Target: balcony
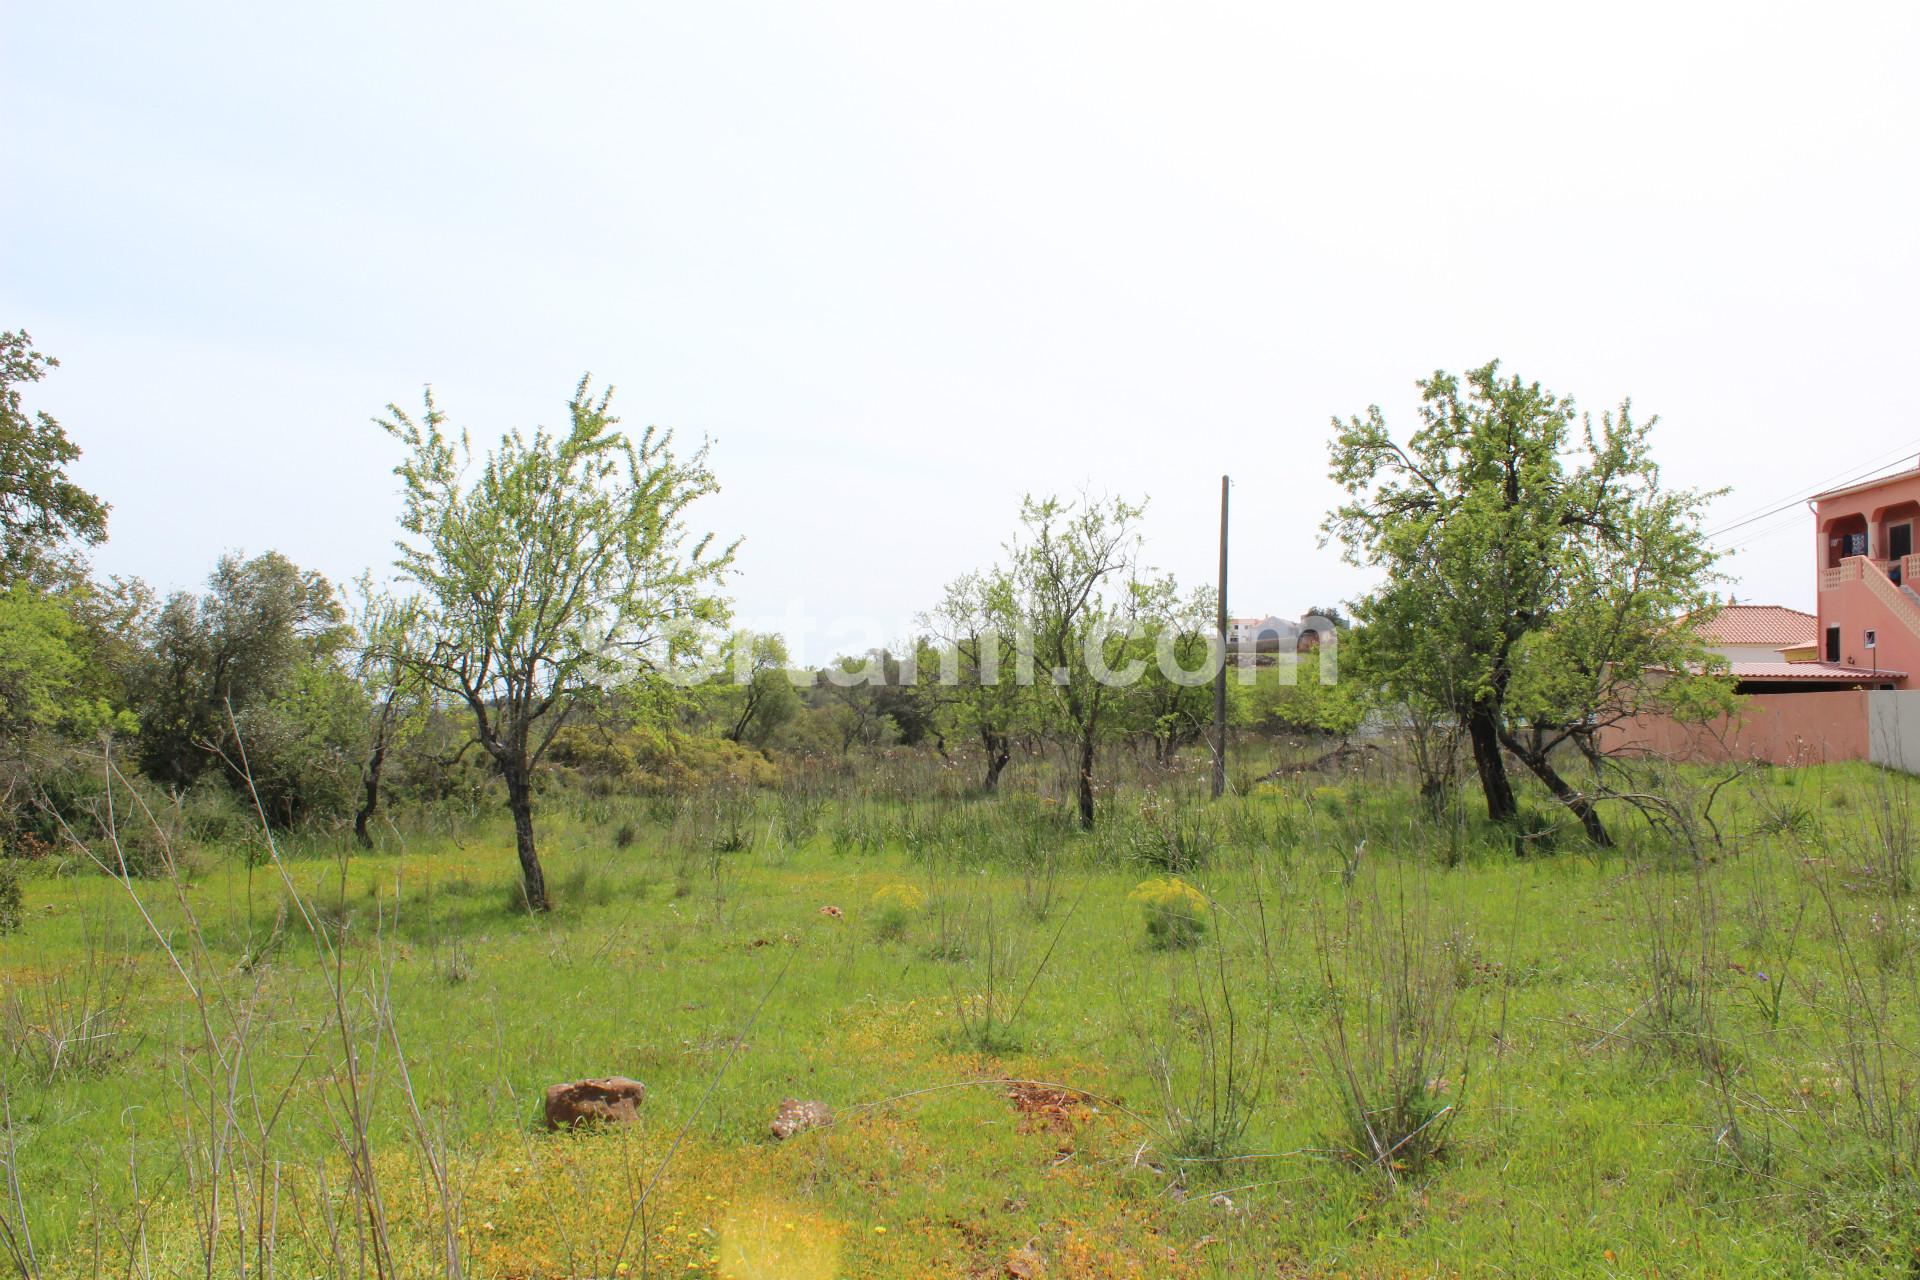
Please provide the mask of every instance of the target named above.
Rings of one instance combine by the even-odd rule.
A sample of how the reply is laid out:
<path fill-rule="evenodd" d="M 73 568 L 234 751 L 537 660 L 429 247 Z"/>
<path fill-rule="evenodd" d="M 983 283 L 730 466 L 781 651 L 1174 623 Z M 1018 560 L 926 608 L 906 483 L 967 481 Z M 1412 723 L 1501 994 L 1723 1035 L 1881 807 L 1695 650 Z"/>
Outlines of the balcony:
<path fill-rule="evenodd" d="M 1911 554 L 1895 560 L 1858 556 L 1847 557 L 1836 567 L 1820 570 L 1818 588 L 1822 593 L 1848 582 L 1861 580 L 1864 565 L 1871 563 L 1882 575 L 1904 586 L 1910 586 L 1920 589 L 1920 554 Z"/>

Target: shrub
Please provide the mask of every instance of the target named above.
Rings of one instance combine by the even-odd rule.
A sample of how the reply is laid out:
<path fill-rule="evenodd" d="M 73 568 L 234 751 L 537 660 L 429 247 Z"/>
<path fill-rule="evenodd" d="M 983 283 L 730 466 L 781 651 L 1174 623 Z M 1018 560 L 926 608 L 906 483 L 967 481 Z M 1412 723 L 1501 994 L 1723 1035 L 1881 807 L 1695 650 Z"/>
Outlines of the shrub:
<path fill-rule="evenodd" d="M 201 845 L 240 844 L 255 843 L 258 836 L 258 819 L 250 804 L 230 787 L 208 777 L 196 783 L 178 796 L 176 803 L 182 833 Z"/>
<path fill-rule="evenodd" d="M 1321 1034 L 1322 1066 L 1347 1129 L 1346 1142 L 1356 1163 L 1379 1170 L 1392 1182 L 1438 1158 L 1445 1150 L 1468 1075 L 1472 1033 L 1458 1003 L 1458 974 L 1448 941 L 1458 938 L 1429 921 L 1424 889 L 1383 897 L 1376 886 L 1335 919 L 1318 925 L 1315 945 L 1327 1002 L 1327 1022 Z"/>
<path fill-rule="evenodd" d="M 76 752 L 65 754 L 34 781 L 38 798 L 23 817 L 32 824 L 15 830 L 9 837 L 11 846 L 24 849 L 49 847 L 75 850 L 89 864 L 117 877 L 123 869 L 136 878 L 163 876 L 172 868 L 189 877 L 195 870 L 179 808 L 165 792 L 139 775 L 103 771 L 99 762 Z"/>
<path fill-rule="evenodd" d="M 556 734 L 549 757 L 553 763 L 584 777 L 596 777 L 626 785 L 673 791 L 690 791 L 722 786 L 776 786 L 780 780 L 778 767 L 757 750 L 732 741 L 643 728 L 608 734 L 572 725 Z"/>
<path fill-rule="evenodd" d="M 11 858 L 0 857 L 0 934 L 11 932 L 20 927 L 23 915 L 23 899 L 17 863 Z"/>
<path fill-rule="evenodd" d="M 884 848 L 889 832 L 884 818 L 862 809 L 842 813 L 834 820 L 829 830 L 829 836 L 837 852 L 869 854 Z"/>
<path fill-rule="evenodd" d="M 1209 901 L 1200 891 L 1178 878 L 1169 876 L 1142 881 L 1129 895 L 1130 900 L 1140 904 L 1144 913 L 1146 930 L 1150 945 L 1165 949 L 1185 948 L 1196 944 L 1205 932 L 1205 914 Z"/>
<path fill-rule="evenodd" d="M 1189 873 L 1206 863 L 1224 842 L 1224 822 L 1214 810 L 1203 806 L 1185 805 L 1159 795 L 1149 795 L 1135 813 L 1116 807 L 1103 836 L 1103 851 L 1171 876 Z"/>
<path fill-rule="evenodd" d="M 1522 806 L 1512 822 L 1514 849 L 1521 857 L 1534 853 L 1553 853 L 1557 848 L 1560 820 L 1554 815 L 1533 806 Z"/>
<path fill-rule="evenodd" d="M 1797 840 L 1806 840 L 1815 834 L 1819 822 L 1814 808 L 1809 802 L 1789 799 L 1777 804 L 1771 803 L 1765 792 L 1755 791 L 1761 813 L 1755 824 L 1755 834 L 1759 836 L 1787 836 Z"/>
<path fill-rule="evenodd" d="M 604 873 L 582 862 L 576 865 L 558 883 L 558 900 L 562 905 L 571 907 L 604 906 L 613 900 L 614 890 L 611 881 Z M 524 885 L 519 896 L 513 905 L 515 912 L 524 909 Z"/>
<path fill-rule="evenodd" d="M 244 710 L 236 717 L 240 743 L 227 749 L 236 764 L 221 771 L 239 799 L 243 811 L 252 809 L 256 799 L 261 812 L 278 829 L 343 820 L 352 814 L 361 798 L 360 769 L 365 753 L 366 718 L 358 689 L 338 672 L 304 672 L 287 693 L 270 704 Z M 244 758 L 244 775 L 235 767 Z"/>
<path fill-rule="evenodd" d="M 822 825 L 825 803 L 810 794 L 785 792 L 779 799 L 779 818 L 785 844 L 790 848 L 797 849 L 805 846 L 817 835 Z"/>
<path fill-rule="evenodd" d="M 751 791 L 727 785 L 709 793 L 712 816 L 711 851 L 717 854 L 748 853 L 756 844 L 758 832 L 755 796 Z"/>
<path fill-rule="evenodd" d="M 0 997 L 0 1046 L 4 1046 L 6 1059 L 42 1083 L 102 1073 L 129 1051 L 130 1010 L 137 1002 L 140 978 L 136 960 L 90 927 L 79 962 L 56 969 L 36 969 L 9 983 Z"/>
<path fill-rule="evenodd" d="M 927 897 L 919 888 L 904 882 L 896 882 L 881 886 L 872 896 L 873 924 L 876 935 L 883 938 L 896 940 L 903 936 L 912 922 L 924 913 L 927 905 Z"/>

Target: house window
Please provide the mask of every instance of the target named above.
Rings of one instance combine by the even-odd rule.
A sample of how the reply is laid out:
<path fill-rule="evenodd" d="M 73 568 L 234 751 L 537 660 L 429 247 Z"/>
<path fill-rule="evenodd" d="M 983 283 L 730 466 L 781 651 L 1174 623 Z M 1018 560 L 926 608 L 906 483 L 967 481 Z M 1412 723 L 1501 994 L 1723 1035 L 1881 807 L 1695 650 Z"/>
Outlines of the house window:
<path fill-rule="evenodd" d="M 1876 649 L 1876 631 L 1873 629 L 1866 629 L 1864 633 L 1864 647 L 1869 650 Z"/>
<path fill-rule="evenodd" d="M 1825 662 L 1836 664 L 1840 661 L 1841 638 L 1841 629 L 1837 626 L 1828 626 L 1825 632 Z"/>
<path fill-rule="evenodd" d="M 1866 555 L 1868 550 L 1866 532 L 1843 535 L 1842 540 L 1842 555 L 1846 557 Z"/>

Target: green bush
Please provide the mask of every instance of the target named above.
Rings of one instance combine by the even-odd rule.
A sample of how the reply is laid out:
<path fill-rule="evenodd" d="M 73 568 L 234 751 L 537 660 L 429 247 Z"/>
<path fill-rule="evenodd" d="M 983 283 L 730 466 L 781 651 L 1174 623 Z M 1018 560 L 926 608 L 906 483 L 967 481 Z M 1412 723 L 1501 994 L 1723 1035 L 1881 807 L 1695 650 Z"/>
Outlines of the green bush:
<path fill-rule="evenodd" d="M 1201 892 L 1177 877 L 1169 876 L 1142 881 L 1129 895 L 1130 900 L 1139 904 L 1143 911 L 1149 945 L 1164 949 L 1178 949 L 1196 945 L 1205 934 L 1208 900 Z"/>
<path fill-rule="evenodd" d="M 35 777 L 38 801 L 21 812 L 8 840 L 22 845 L 73 852 L 81 865 L 98 867 L 118 876 L 122 868 L 137 879 L 165 874 L 170 857 L 184 864 L 186 836 L 178 807 L 164 791 L 137 774 L 113 771 L 110 784 L 97 759 L 73 752 L 50 763 Z"/>
<path fill-rule="evenodd" d="M 927 895 L 915 886 L 902 881 L 881 886 L 874 894 L 871 901 L 873 928 L 877 937 L 889 940 L 897 940 L 904 936 L 911 924 L 925 912 L 927 905 Z"/>
<path fill-rule="evenodd" d="M 318 667 L 300 671 L 285 690 L 271 702 L 242 711 L 236 718 L 240 742 L 226 749 L 230 762 L 220 771 L 248 812 L 257 808 L 276 829 L 340 822 L 351 816 L 360 800 L 361 765 L 366 756 L 368 731 L 363 695 L 350 679 L 336 670 Z"/>
<path fill-rule="evenodd" d="M 17 930 L 22 923 L 24 906 L 18 863 L 12 858 L 0 857 L 0 935 Z"/>
<path fill-rule="evenodd" d="M 776 786 L 781 780 L 779 768 L 759 751 L 730 740 L 700 737 L 645 728 L 609 733 L 571 725 L 556 736 L 548 760 L 586 780 L 599 778 L 637 787 L 671 791 L 691 791 L 723 786 Z"/>

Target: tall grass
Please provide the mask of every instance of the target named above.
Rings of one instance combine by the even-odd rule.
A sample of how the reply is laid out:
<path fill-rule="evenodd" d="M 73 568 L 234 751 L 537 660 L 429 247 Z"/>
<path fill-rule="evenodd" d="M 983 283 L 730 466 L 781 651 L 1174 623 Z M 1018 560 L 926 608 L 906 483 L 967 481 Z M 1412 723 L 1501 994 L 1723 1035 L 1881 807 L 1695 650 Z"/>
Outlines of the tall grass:
<path fill-rule="evenodd" d="M 1469 1091 L 1477 1001 L 1465 1008 L 1447 943 L 1452 933 L 1418 880 L 1376 874 L 1327 905 L 1316 925 L 1316 953 L 1329 1011 L 1319 1040 L 1324 1071 L 1346 1126 L 1346 1141 L 1353 1156 L 1396 1182 L 1402 1175 L 1418 1173 L 1444 1152 Z"/>
<path fill-rule="evenodd" d="M 1019 1207 L 1072 1191 L 1074 1212 L 1212 1213 L 1221 1227 L 1154 1216 L 1154 1230 L 1212 1232 L 1244 1251 L 1291 1232 L 1370 1267 L 1380 1222 L 1405 1232 L 1422 1266 L 1442 1256 L 1432 1204 L 1537 1203 L 1616 1227 L 1625 1216 L 1706 1239 L 1725 1274 L 1756 1233 L 1799 1263 L 1887 1274 L 1920 1168 L 1920 947 L 1904 779 L 1834 769 L 1820 785 L 1650 767 L 1644 790 L 1686 780 L 1637 820 L 1622 805 L 1620 849 L 1592 856 L 1573 838 L 1536 842 L 1516 861 L 1510 831 L 1475 819 L 1468 804 L 1423 804 L 1416 776 L 1370 758 L 1358 777 L 1248 770 L 1243 791 L 1211 804 L 1201 775 L 1121 765 L 1092 834 L 1076 830 L 1063 772 L 1023 759 L 991 797 L 929 752 L 793 767 L 781 787 L 542 796 L 558 912 L 538 918 L 506 902 L 511 863 L 494 834 L 444 814 L 396 815 L 391 839 L 408 853 L 327 861 L 322 839 L 293 848 L 259 824 L 246 838 L 111 777 L 66 843 L 146 937 L 135 946 L 100 922 L 60 921 L 76 944 L 0 992 L 0 1245 L 20 1275 L 51 1275 L 37 1199 L 50 1177 L 83 1189 L 90 1234 L 65 1233 L 79 1270 L 124 1275 L 479 1276 L 476 1170 L 501 1133 L 557 1176 L 539 1194 L 572 1275 L 645 1274 L 662 1134 L 551 1140 L 527 1132 L 525 1079 L 565 1062 L 674 1080 L 689 1124 L 727 1063 L 748 1062 L 754 1087 L 722 1096 L 691 1140 L 730 1162 L 765 1161 L 792 1196 L 835 1203 L 860 1233 L 916 1213 L 974 1224 L 960 1201 L 994 1204 L 1032 1240 L 1064 1213 Z M 1140 1108 L 1063 1119 L 1044 1153 L 1015 1150 L 1005 1106 L 935 1113 L 921 1132 L 902 1096 L 1039 1068 Z M 164 1060 L 172 1096 L 137 1109 L 128 1151 L 90 1147 L 86 1169 L 48 1170 L 44 1080 L 104 1134 L 100 1100 L 133 1058 Z M 757 1108 L 800 1082 L 870 1120 L 768 1155 Z M 781 955 L 806 985 L 749 1045 L 726 1014 L 750 959 Z M 1241 1231 L 1244 1195 L 1174 1210 L 1182 1184 L 1278 1157 L 1312 1164 L 1249 1175 L 1288 1203 Z M 1171 874 L 1205 893 L 1204 925 L 1172 945 L 1149 934 L 1132 886 Z M 1514 1274 L 1593 1269 L 1591 1254 L 1555 1254 L 1520 1222 Z M 1601 1167 L 1618 1180 L 1621 1211 L 1577 1189 Z M 910 882 L 927 900 L 891 915 L 879 885 Z M 989 1271 L 1006 1262 L 998 1246 L 936 1255 Z M 630 1242 L 568 1223 L 634 1215 Z M 1243 1251 L 1221 1274 L 1274 1269 Z M 1489 930 L 1510 935 L 1496 957 L 1480 950 Z"/>

